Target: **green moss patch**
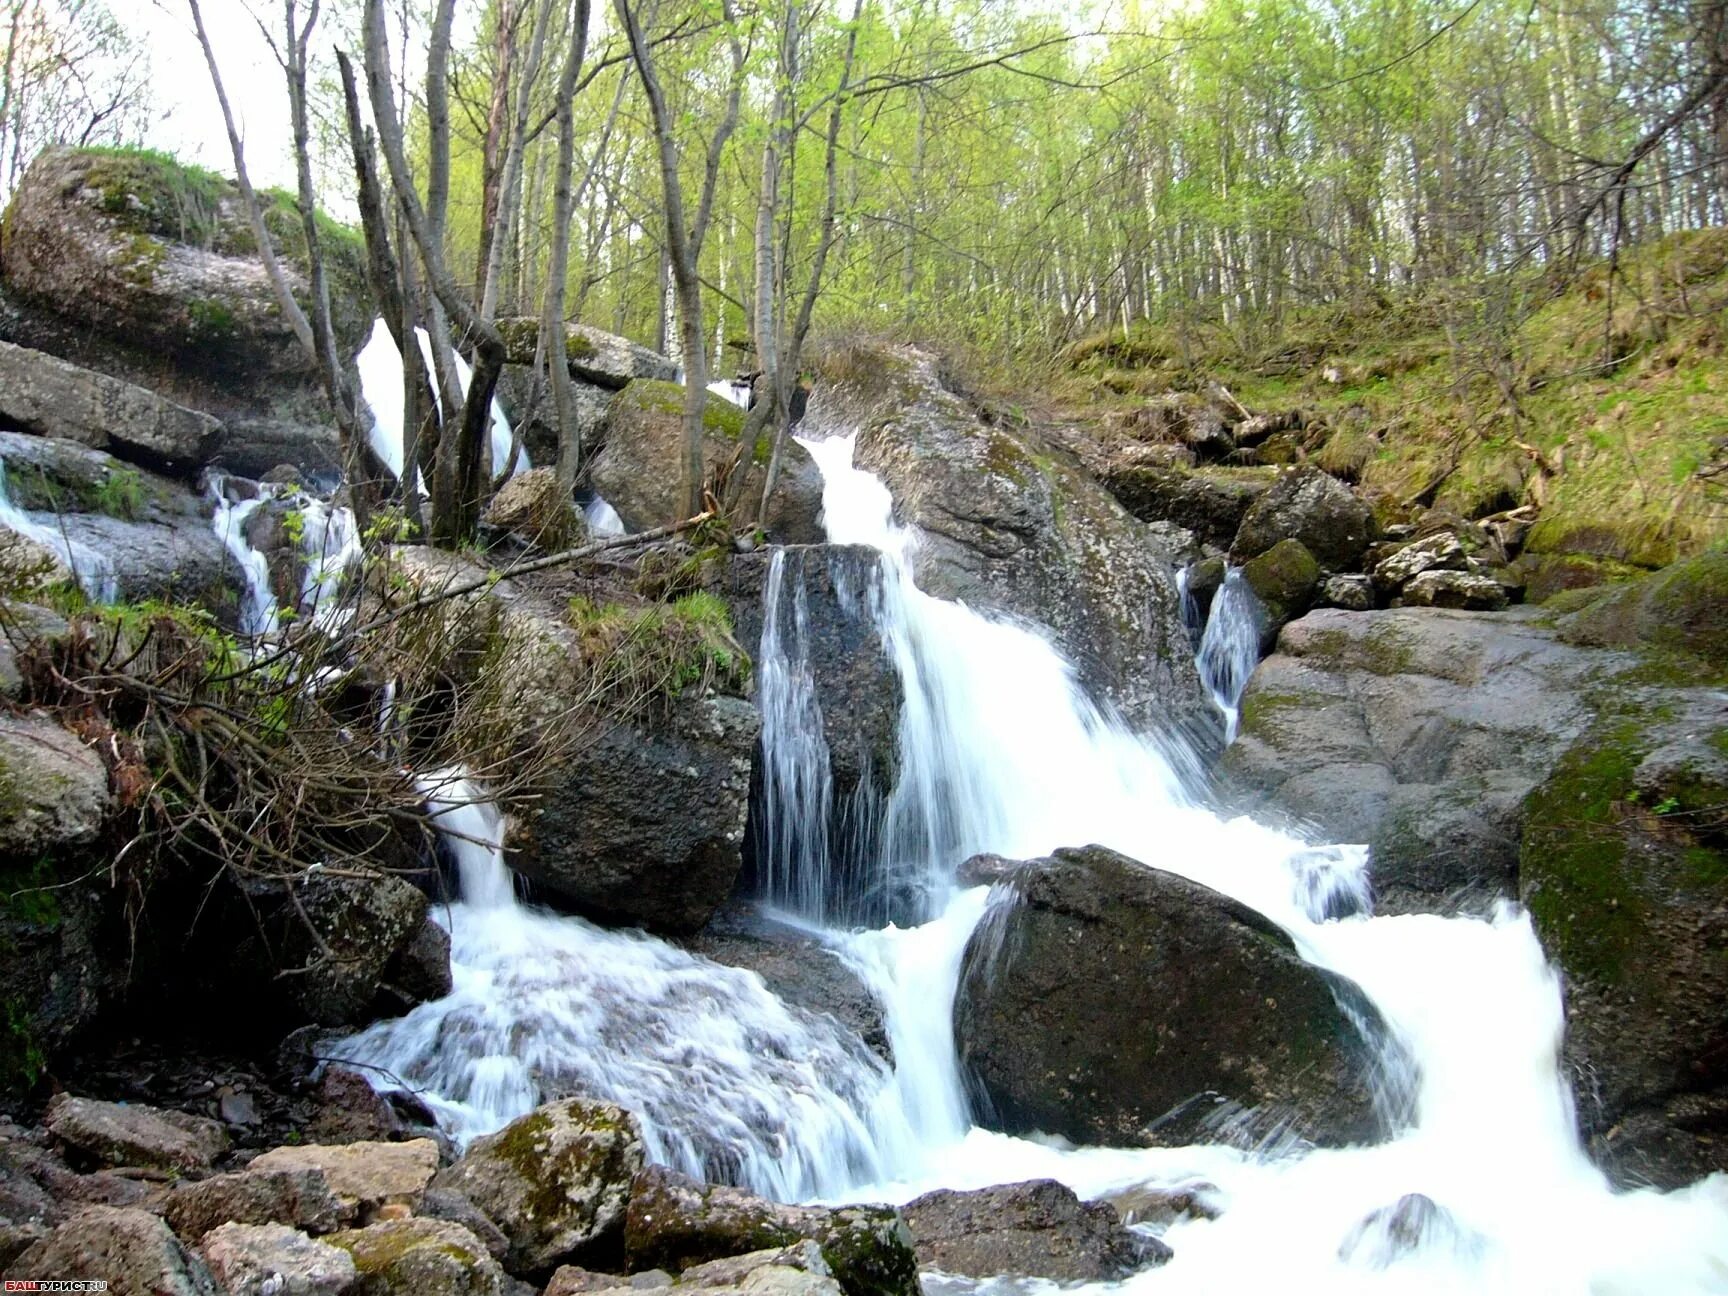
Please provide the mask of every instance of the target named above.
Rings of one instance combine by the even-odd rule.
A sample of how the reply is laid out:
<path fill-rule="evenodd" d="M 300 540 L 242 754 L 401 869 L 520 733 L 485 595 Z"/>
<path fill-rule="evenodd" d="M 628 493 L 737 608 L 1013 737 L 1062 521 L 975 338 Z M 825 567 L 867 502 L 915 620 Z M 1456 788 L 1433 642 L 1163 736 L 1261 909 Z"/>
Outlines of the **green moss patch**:
<path fill-rule="evenodd" d="M 584 662 L 594 674 L 594 688 L 599 694 L 630 706 L 669 700 L 691 689 L 741 693 L 748 683 L 751 661 L 734 637 L 730 615 L 724 600 L 709 591 L 696 591 L 668 603 L 645 604 L 599 603 L 583 597 L 570 600 L 569 623 L 579 634 Z"/>

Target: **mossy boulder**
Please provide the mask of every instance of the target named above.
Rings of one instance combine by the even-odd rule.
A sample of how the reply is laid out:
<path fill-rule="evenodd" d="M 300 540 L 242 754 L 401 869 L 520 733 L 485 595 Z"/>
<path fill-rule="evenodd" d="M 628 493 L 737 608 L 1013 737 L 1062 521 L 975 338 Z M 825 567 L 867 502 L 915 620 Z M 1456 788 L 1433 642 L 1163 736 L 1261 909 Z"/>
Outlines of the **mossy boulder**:
<path fill-rule="evenodd" d="M 1359 571 L 1363 553 L 1375 537 L 1376 525 L 1371 507 L 1346 485 L 1317 468 L 1307 467 L 1284 471 L 1245 513 L 1231 545 L 1231 560 L 1242 564 L 1289 538 L 1298 540 L 1328 572 Z"/>
<path fill-rule="evenodd" d="M 364 1228 L 330 1234 L 323 1242 L 348 1253 L 358 1276 L 347 1290 L 353 1296 L 502 1296 L 508 1285 L 503 1271 L 477 1236 L 459 1224 L 439 1219 L 411 1218 L 379 1222 Z"/>
<path fill-rule="evenodd" d="M 636 378 L 614 398 L 608 414 L 605 446 L 589 470 L 593 487 L 612 504 L 630 530 L 639 530 L 684 520 L 681 478 L 684 387 L 672 382 Z M 725 491 L 719 480 L 729 472 L 743 472 L 747 477 L 741 498 L 746 514 L 753 515 L 762 495 L 773 441 L 765 432 L 740 457 L 739 450 L 746 419 L 745 411 L 710 393 L 705 404 L 703 458 L 705 480 L 719 497 Z M 816 543 L 824 539 L 818 520 L 821 504 L 821 477 L 804 447 L 787 437 L 775 489 L 762 522 L 773 540 L 785 543 Z"/>
<path fill-rule="evenodd" d="M 40 155 L 21 179 L 0 231 L 0 262 L 9 291 L 127 344 L 159 348 L 188 369 L 252 380 L 258 375 L 304 374 L 312 368 L 282 314 L 234 182 L 158 153 L 134 150 L 51 148 Z M 359 236 L 320 216 L 319 227 L 339 352 L 353 354 L 372 315 Z M 309 305 L 305 239 L 298 211 L 290 195 L 265 193 L 266 222 L 302 307 Z"/>
<path fill-rule="evenodd" d="M 1290 538 L 1280 541 L 1247 562 L 1242 569 L 1243 577 L 1265 610 L 1262 626 L 1262 652 L 1269 650 L 1276 641 L 1279 630 L 1288 622 L 1306 612 L 1314 602 L 1321 578 L 1321 567 L 1315 557 L 1298 539 Z"/>
<path fill-rule="evenodd" d="M 602 1259 L 620 1243 L 633 1179 L 646 1162 L 642 1135 L 634 1115 L 609 1104 L 574 1098 L 546 1104 L 495 1133 L 476 1140 L 458 1162 L 439 1174 L 433 1187 L 461 1193 L 498 1226 L 508 1240 L 505 1267 L 516 1275 L 544 1277 L 561 1265 Z"/>
<path fill-rule="evenodd" d="M 1677 563 L 1638 582 L 1613 588 L 1571 615 L 1564 624 L 1563 635 L 1575 642 L 1622 648 L 1648 648 L 1695 658 L 1717 674 L 1728 672 L 1728 551 L 1715 550 Z"/>
<path fill-rule="evenodd" d="M 1564 755 L 1553 772 L 1527 799 L 1520 865 L 1521 894 L 1545 948 L 1566 977 L 1567 1058 L 1577 1082 L 1579 1118 L 1597 1157 L 1623 1182 L 1676 1187 L 1708 1172 L 1728 1169 L 1728 812 L 1728 710 L 1711 691 L 1629 689 Z"/>
<path fill-rule="evenodd" d="M 485 524 L 510 533 L 525 542 L 551 554 L 580 545 L 587 537 L 587 527 L 582 515 L 575 507 L 570 492 L 560 486 L 556 472 L 550 468 L 536 468 L 513 476 L 491 500 L 482 518 Z"/>
<path fill-rule="evenodd" d="M 766 1200 L 740 1188 L 703 1183 L 657 1165 L 641 1171 L 633 1185 L 625 1227 L 625 1258 L 631 1270 L 661 1269 L 677 1274 L 707 1262 L 793 1245 L 802 1240 L 814 1241 L 845 1296 L 916 1296 L 919 1290 L 918 1265 L 910 1234 L 897 1211 L 887 1206 L 858 1205 L 835 1208 L 786 1206 Z"/>
<path fill-rule="evenodd" d="M 1353 984 L 1301 960 L 1288 935 L 1261 914 L 1199 884 L 1094 845 L 1027 862 L 1013 872 L 967 945 L 954 1012 L 957 1047 L 987 1127 L 1014 1134 L 1055 1133 L 1082 1144 L 1172 1146 L 1236 1136 L 1250 1145 L 1270 1130 L 1293 1130 L 1323 1146 L 1375 1142 L 1386 1130 L 1375 1104 L 1376 1060 L 1384 1031 L 1376 1012 Z M 1231 1128 L 1216 1125 L 1220 1109 L 1234 1114 Z"/>

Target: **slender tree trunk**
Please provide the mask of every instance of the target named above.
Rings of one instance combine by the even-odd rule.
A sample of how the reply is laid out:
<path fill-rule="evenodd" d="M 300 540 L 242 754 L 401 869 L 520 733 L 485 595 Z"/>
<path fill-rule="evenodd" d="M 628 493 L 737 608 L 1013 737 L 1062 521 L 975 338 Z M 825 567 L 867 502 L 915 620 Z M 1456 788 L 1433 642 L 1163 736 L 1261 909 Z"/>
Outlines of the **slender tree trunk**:
<path fill-rule="evenodd" d="M 551 241 L 541 324 L 541 347 L 546 354 L 559 433 L 557 477 L 566 492 L 574 486 L 580 467 L 583 448 L 566 352 L 564 310 L 574 196 L 572 184 L 575 152 L 574 101 L 578 78 L 585 60 L 591 0 L 574 0 L 570 46 L 559 80 L 555 107 L 557 142 Z"/>

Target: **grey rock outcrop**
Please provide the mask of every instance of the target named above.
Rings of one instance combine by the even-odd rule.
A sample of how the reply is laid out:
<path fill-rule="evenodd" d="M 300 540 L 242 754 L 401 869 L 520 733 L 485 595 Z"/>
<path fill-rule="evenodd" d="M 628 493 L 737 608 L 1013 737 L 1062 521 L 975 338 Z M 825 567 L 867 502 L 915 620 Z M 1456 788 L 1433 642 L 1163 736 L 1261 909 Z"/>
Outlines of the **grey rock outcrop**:
<path fill-rule="evenodd" d="M 103 1280 L 119 1296 L 219 1296 L 220 1291 L 202 1260 L 185 1248 L 159 1217 L 137 1208 L 91 1206 L 74 1215 L 52 1233 L 23 1252 L 6 1271 L 7 1277 Z"/>
<path fill-rule="evenodd" d="M 830 362 L 810 401 L 804 428 L 815 436 L 858 432 L 855 459 L 882 477 L 893 493 L 897 516 L 923 532 L 913 560 L 921 587 L 933 594 L 1047 626 L 1092 693 L 1138 723 L 1211 725 L 1214 721 L 1194 668 L 1172 574 L 1142 526 L 1070 456 L 1033 429 L 989 421 L 944 382 L 937 358 L 916 349 L 880 347 Z"/>
<path fill-rule="evenodd" d="M 1039 1180 L 965 1192 L 943 1190 L 923 1195 L 901 1208 L 922 1267 L 978 1278 L 1009 1274 L 1039 1277 L 1065 1282 L 1109 1282 L 1168 1259 L 1171 1251 L 1161 1241 L 1126 1228 L 1112 1206 L 1081 1202 L 1072 1190 L 1054 1180 Z"/>
<path fill-rule="evenodd" d="M 1374 536 L 1375 524 L 1371 507 L 1342 482 L 1317 468 L 1301 468 L 1282 473 L 1245 513 L 1231 547 L 1232 560 L 1241 564 L 1287 539 L 1298 540 L 1328 572 L 1357 571 L 1361 557 Z"/>
<path fill-rule="evenodd" d="M 338 1296 L 352 1287 L 358 1275 L 352 1257 L 345 1251 L 312 1239 L 286 1225 L 227 1223 L 206 1234 L 200 1250 L 214 1277 L 228 1296 Z"/>

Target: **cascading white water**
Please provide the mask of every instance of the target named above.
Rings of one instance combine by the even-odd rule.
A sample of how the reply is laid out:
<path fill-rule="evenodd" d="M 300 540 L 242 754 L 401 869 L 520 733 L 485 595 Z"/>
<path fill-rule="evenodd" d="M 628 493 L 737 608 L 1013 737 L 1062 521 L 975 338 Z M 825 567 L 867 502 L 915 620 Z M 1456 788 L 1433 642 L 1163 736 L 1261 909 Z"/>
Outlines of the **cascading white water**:
<path fill-rule="evenodd" d="M 1260 641 L 1266 613 L 1240 569 L 1231 568 L 1213 598 L 1196 658 L 1197 671 L 1224 719 L 1226 743 L 1234 740 L 1238 728 L 1240 697 L 1259 660 Z"/>
<path fill-rule="evenodd" d="M 362 393 L 372 417 L 368 441 L 380 461 L 400 480 L 404 469 L 404 445 L 403 412 L 404 378 L 402 360 L 393 337 L 382 318 L 376 320 L 367 341 L 356 358 Z M 532 467 L 526 449 L 518 447 L 514 461 L 510 457 L 514 438 L 512 428 L 500 402 L 494 398 L 491 407 L 490 455 L 495 475 L 499 465 L 510 463 L 510 476 Z M 465 394 L 472 376 L 470 368 L 459 352 L 454 357 L 459 382 Z M 430 339 L 424 329 L 416 329 L 416 337 L 429 372 L 433 363 Z"/>
<path fill-rule="evenodd" d="M 96 603 L 114 603 L 118 597 L 118 578 L 113 562 L 108 555 L 67 535 L 59 520 L 52 515 L 32 516 L 16 506 L 11 500 L 8 490 L 4 460 L 0 458 L 0 525 L 5 527 L 41 545 L 59 558 L 73 575 L 87 598 Z"/>
<path fill-rule="evenodd" d="M 764 896 L 772 905 L 818 921 L 828 917 L 830 810 L 834 792 L 830 752 L 805 644 L 809 614 L 802 580 L 787 584 L 785 550 L 773 549 L 764 596 L 764 619 L 755 677 L 758 708 L 762 717 L 762 812 L 755 857 Z"/>
<path fill-rule="evenodd" d="M 246 523 L 269 498 L 261 488 L 250 498 L 230 499 L 227 491 L 228 479 L 223 474 L 211 472 L 206 488 L 213 506 L 212 526 L 218 537 L 241 570 L 244 580 L 238 630 L 247 638 L 259 638 L 276 629 L 278 617 L 278 602 L 271 588 L 268 557 L 252 546 L 246 534 Z"/>
<path fill-rule="evenodd" d="M 620 516 L 610 503 L 598 494 L 594 494 L 583 507 L 584 516 L 591 534 L 598 539 L 626 535 L 626 529 Z"/>
<path fill-rule="evenodd" d="M 339 1050 L 420 1088 L 459 1135 L 489 1130 L 554 1094 L 582 1092 L 615 1099 L 643 1113 L 655 1158 L 784 1196 L 900 1200 L 937 1186 L 970 1187 L 1051 1175 L 1089 1197 L 1134 1186 L 1215 1185 L 1218 1220 L 1182 1220 L 1165 1231 L 1176 1259 L 1123 1285 L 1161 1293 L 1693 1293 L 1720 1291 L 1728 1279 L 1728 1183 L 1720 1176 L 1678 1193 L 1612 1193 L 1581 1150 L 1557 1060 L 1562 1019 L 1558 985 L 1524 915 L 1507 906 L 1492 918 L 1368 917 L 1364 851 L 1306 844 L 1243 819 L 1221 820 L 1192 798 L 1158 747 L 1097 710 L 1045 637 L 922 594 L 912 576 L 913 532 L 895 525 L 886 487 L 854 466 L 846 439 L 806 443 L 823 472 L 829 537 L 878 549 L 882 568 L 867 601 L 903 685 L 899 782 L 884 808 L 877 864 L 925 923 L 834 936 L 839 952 L 881 996 L 896 1058 L 891 1076 L 838 1027 L 790 1013 L 751 974 L 719 967 L 639 934 L 610 932 L 518 904 L 497 846 L 501 827 L 460 788 L 428 789 L 462 873 L 463 902 L 448 907 L 456 987 L 451 997 L 360 1033 Z M 1094 840 L 1237 897 L 1285 927 L 1303 956 L 1360 984 L 1416 1065 L 1408 1127 L 1378 1147 L 1257 1155 L 1234 1148 L 1077 1149 L 973 1129 L 954 1051 L 950 1017 L 963 951 L 992 894 L 953 887 L 953 868 L 975 850 L 1024 857 Z M 1397 1252 L 1363 1220 L 1411 1193 L 1424 1193 L 1447 1212 L 1417 1247 Z M 819 714 L 790 675 L 772 687 L 769 746 L 814 744 Z M 796 659 L 796 636 L 776 620 L 762 659 Z M 807 815 L 807 797 L 785 795 L 783 814 Z M 810 745 L 793 787 L 821 766 Z M 786 612 L 784 582 L 770 610 Z"/>
<path fill-rule="evenodd" d="M 426 1099 L 452 1134 L 464 1139 L 490 1131 L 556 1097 L 578 1094 L 616 1101 L 639 1114 L 651 1158 L 700 1176 L 741 1182 L 786 1200 L 836 1193 L 887 1172 L 869 1123 L 872 1108 L 888 1081 L 886 1066 L 832 1019 L 788 1010 L 752 972 L 718 965 L 639 932 L 613 931 L 518 903 L 502 852 L 503 820 L 477 787 L 447 771 L 421 785 L 457 869 L 461 899 L 438 912 L 451 933 L 452 995 L 377 1024 L 335 1046 L 335 1055 L 376 1067 L 379 1083 L 408 1083 Z"/>
<path fill-rule="evenodd" d="M 707 390 L 741 409 L 749 409 L 753 391 L 750 384 L 731 380 L 722 380 L 708 383 Z"/>
<path fill-rule="evenodd" d="M 916 1147 L 883 1148 L 896 1174 L 848 1196 L 904 1198 L 936 1186 L 968 1187 L 1051 1174 L 1089 1196 L 1138 1184 L 1178 1187 L 1200 1178 L 1217 1185 L 1224 1210 L 1218 1221 L 1185 1221 L 1168 1229 L 1175 1261 L 1126 1284 L 1153 1292 L 1704 1292 L 1728 1285 L 1728 1181 L 1719 1175 L 1681 1193 L 1612 1193 L 1581 1150 L 1557 1060 L 1562 1020 L 1558 985 L 1525 916 L 1507 906 L 1492 918 L 1366 917 L 1365 852 L 1356 847 L 1315 848 L 1245 820 L 1220 820 L 1190 798 L 1158 750 L 1098 713 L 1046 639 L 921 594 L 910 576 L 915 535 L 893 523 L 891 501 L 879 480 L 851 466 L 852 438 L 806 443 L 825 476 L 825 520 L 831 540 L 874 545 L 882 554 L 881 631 L 900 667 L 907 700 L 901 735 L 904 778 L 932 786 L 895 799 L 940 807 L 940 824 L 896 836 L 901 850 L 917 850 L 928 896 L 942 896 L 955 863 L 976 848 L 1022 857 L 1095 841 L 1243 900 L 1287 929 L 1305 958 L 1354 979 L 1379 1009 L 1417 1069 L 1410 1126 L 1382 1146 L 1260 1158 L 1218 1146 L 1155 1150 L 1063 1149 L 965 1128 L 949 1015 L 961 950 L 983 908 L 977 891 L 957 895 L 931 924 L 852 937 L 850 957 L 884 998 L 897 1061 L 894 1098 Z M 1452 1222 L 1385 1270 L 1364 1265 L 1374 1246 L 1339 1252 L 1366 1216 L 1410 1193 L 1426 1193 Z"/>

